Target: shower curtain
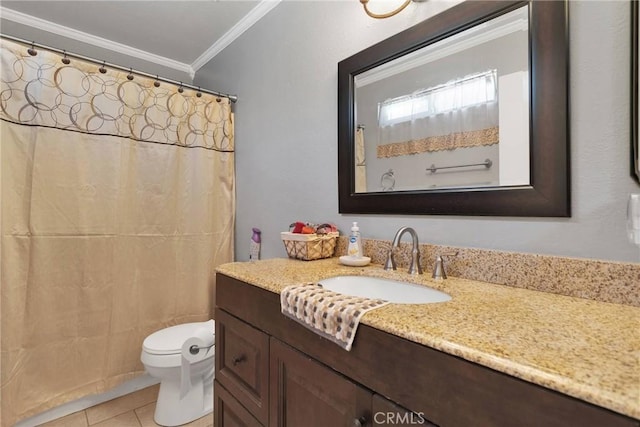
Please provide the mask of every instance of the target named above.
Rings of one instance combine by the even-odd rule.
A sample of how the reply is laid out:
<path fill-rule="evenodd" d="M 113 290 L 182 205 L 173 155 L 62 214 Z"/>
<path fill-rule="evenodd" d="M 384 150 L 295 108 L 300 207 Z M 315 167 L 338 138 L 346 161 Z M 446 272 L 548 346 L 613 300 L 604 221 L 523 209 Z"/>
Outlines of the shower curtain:
<path fill-rule="evenodd" d="M 365 151 L 364 128 L 359 126 L 356 131 L 355 136 L 355 193 L 367 192 L 366 170 Z"/>
<path fill-rule="evenodd" d="M 0 303 L 1 331 L 1 426 L 10 426 L 19 420 L 86 395 L 101 393 L 144 372 L 139 360 L 142 342 L 149 333 L 174 324 L 210 319 L 214 303 L 214 270 L 217 265 L 232 260 L 235 201 L 233 120 L 229 100 L 112 70 L 77 60 L 65 65 L 60 55 L 42 50 L 30 57 L 25 46 L 2 40 L 1 51 L 0 125 L 1 221 Z"/>

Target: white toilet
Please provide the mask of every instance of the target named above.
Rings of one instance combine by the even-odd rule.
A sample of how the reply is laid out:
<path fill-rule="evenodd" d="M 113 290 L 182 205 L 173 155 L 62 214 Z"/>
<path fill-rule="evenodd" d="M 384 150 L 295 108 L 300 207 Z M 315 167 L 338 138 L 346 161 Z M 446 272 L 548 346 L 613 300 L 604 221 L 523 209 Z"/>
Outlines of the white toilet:
<path fill-rule="evenodd" d="M 215 331 L 215 321 L 211 320 L 207 322 L 187 323 L 166 328 L 153 333 L 144 340 L 141 359 L 148 374 L 161 380 L 154 418 L 156 423 L 163 426 L 177 426 L 187 423 L 213 412 L 213 402 L 214 363 L 215 349 L 214 341 Z M 193 348 L 193 341 L 201 343 L 202 349 Z M 191 352 L 182 350 L 191 346 Z"/>

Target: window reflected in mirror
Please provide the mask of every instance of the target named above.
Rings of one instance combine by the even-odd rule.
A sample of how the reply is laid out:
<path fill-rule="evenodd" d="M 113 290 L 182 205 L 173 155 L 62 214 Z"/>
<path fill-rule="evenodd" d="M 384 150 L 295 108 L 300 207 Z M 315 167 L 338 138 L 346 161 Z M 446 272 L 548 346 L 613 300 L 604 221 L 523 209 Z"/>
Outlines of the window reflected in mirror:
<path fill-rule="evenodd" d="M 529 11 L 527 5 L 354 76 L 355 96 L 355 193 L 390 191 L 389 181 L 393 178 L 392 191 L 402 191 L 456 188 L 519 186 L 530 184 L 529 129 L 530 116 Z"/>

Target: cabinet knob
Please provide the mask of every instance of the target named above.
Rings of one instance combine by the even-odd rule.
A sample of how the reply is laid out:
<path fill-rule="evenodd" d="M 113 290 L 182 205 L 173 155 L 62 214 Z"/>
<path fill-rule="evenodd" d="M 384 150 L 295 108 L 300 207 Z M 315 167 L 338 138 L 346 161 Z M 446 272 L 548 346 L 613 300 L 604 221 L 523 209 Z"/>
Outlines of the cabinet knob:
<path fill-rule="evenodd" d="M 366 425 L 367 423 L 367 419 L 363 416 L 360 417 L 353 420 L 353 427 L 362 427 Z"/>
<path fill-rule="evenodd" d="M 234 358 L 232 362 L 233 366 L 236 366 L 242 362 L 246 360 L 246 356 L 243 354 L 235 357 Z"/>

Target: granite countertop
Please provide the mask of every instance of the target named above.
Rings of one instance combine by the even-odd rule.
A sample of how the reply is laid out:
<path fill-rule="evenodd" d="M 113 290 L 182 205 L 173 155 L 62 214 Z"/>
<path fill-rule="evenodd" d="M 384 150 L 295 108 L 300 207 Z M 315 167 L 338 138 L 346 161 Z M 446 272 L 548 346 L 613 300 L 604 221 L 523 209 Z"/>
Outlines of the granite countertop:
<path fill-rule="evenodd" d="M 432 304 L 390 304 L 366 313 L 361 323 L 548 388 L 640 420 L 640 307 L 608 303 L 452 277 L 442 281 L 435 281 L 427 274 L 412 277 L 403 269 L 393 272 L 384 271 L 380 265 L 361 267 L 342 267 L 337 258 L 309 261 L 275 259 L 224 264 L 216 271 L 278 294 L 288 285 L 310 282 L 337 275 L 366 275 L 424 284 L 447 293 L 452 297 L 452 301 Z"/>

